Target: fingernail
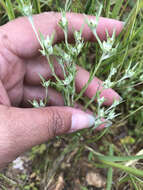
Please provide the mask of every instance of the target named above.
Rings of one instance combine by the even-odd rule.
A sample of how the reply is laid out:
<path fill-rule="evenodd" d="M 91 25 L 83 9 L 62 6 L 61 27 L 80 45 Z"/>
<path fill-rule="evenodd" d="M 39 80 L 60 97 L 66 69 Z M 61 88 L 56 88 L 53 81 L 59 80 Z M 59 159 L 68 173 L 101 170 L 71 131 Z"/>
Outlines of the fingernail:
<path fill-rule="evenodd" d="M 86 128 L 89 128 L 93 126 L 95 122 L 95 119 L 92 115 L 88 114 L 84 113 L 86 114 L 79 113 L 81 114 L 74 114 L 72 117 L 72 122 L 71 129 L 69 131 L 70 133 L 73 132 Z"/>

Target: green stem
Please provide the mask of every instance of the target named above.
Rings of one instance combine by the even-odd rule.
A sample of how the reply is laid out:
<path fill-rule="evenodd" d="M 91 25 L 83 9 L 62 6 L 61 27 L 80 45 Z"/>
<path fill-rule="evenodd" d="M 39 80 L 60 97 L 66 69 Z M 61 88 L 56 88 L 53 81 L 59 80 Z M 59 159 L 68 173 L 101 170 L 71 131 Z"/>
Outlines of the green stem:
<path fill-rule="evenodd" d="M 28 15 L 28 18 L 31 24 L 37 39 L 41 46 L 42 48 L 42 45 L 37 32 L 35 28 L 32 16 L 31 14 L 29 17 Z"/>
<path fill-rule="evenodd" d="M 41 13 L 41 11 L 40 0 L 33 0 L 33 5 L 36 11 L 36 13 Z"/>
<path fill-rule="evenodd" d="M 128 167 L 124 165 L 117 163 L 119 164 L 116 163 L 103 160 L 101 160 L 99 161 L 108 166 L 109 166 L 117 168 L 123 170 L 123 171 L 128 173 L 139 177 L 143 177 L 143 171 L 135 168 Z"/>
<path fill-rule="evenodd" d="M 17 185 L 16 182 L 11 179 L 7 177 L 3 174 L 0 173 L 0 179 L 4 180 L 6 183 L 13 185 Z"/>
<path fill-rule="evenodd" d="M 129 175 L 130 179 L 135 190 L 138 190 L 138 188 L 135 182 L 135 180 L 133 176 L 131 175 Z"/>
<path fill-rule="evenodd" d="M 120 123 L 124 121 L 130 117 L 132 115 L 133 115 L 140 110 L 143 109 L 143 106 L 140 107 L 131 113 L 129 114 L 120 121 Z"/>
<path fill-rule="evenodd" d="M 48 54 L 46 57 L 51 70 L 53 75 L 58 82 L 61 83 L 61 81 L 56 74 L 54 68 L 53 64 L 51 63 L 50 56 Z"/>
<path fill-rule="evenodd" d="M 94 71 L 90 73 L 90 76 L 87 82 L 84 87 L 83 87 L 81 91 L 75 100 L 76 101 L 77 101 L 81 98 L 83 94 L 86 90 L 88 86 L 93 79 L 102 62 L 102 57 L 103 59 L 104 54 L 103 54 L 100 59 L 97 66 L 95 66 Z"/>
<path fill-rule="evenodd" d="M 108 170 L 107 177 L 107 185 L 106 190 L 111 190 L 112 186 L 113 170 L 113 169 L 111 166 Z M 113 156 L 113 145 L 110 145 L 109 152 L 109 156 Z"/>

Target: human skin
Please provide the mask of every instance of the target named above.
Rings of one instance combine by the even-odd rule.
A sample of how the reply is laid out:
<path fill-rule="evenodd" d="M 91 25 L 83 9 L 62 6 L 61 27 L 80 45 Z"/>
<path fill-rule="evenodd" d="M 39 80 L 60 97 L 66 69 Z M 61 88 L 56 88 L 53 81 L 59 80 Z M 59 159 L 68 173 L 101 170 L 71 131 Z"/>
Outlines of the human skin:
<path fill-rule="evenodd" d="M 28 17 L 21 17 L 0 27 L 0 167 L 3 167 L 13 160 L 19 155 L 35 145 L 42 143 L 57 135 L 68 133 L 83 128 L 90 127 L 93 123 L 93 118 L 89 117 L 89 115 L 78 109 L 66 107 L 64 107 L 64 102 L 62 96 L 55 89 L 49 88 L 48 93 L 50 107 L 42 108 L 30 108 L 30 104 L 27 103 L 27 100 L 39 99 L 45 97 L 45 92 L 41 85 L 41 81 L 39 75 L 40 73 L 44 78 L 48 79 L 52 77 L 51 71 L 46 59 L 39 53 L 40 45 L 34 33 L 31 25 L 27 18 Z M 48 12 L 33 16 L 34 23 L 36 30 L 41 32 L 45 37 L 55 32 L 54 43 L 59 43 L 64 40 L 64 35 L 58 24 L 61 18 L 61 14 L 54 12 Z M 82 35 L 85 41 L 97 42 L 88 26 L 85 24 L 85 18 L 83 14 L 67 13 L 66 15 L 69 24 L 68 31 L 68 36 L 69 42 L 74 42 L 73 36 L 74 30 L 80 30 L 80 29 L 84 23 L 84 27 Z M 115 99 L 119 99 L 120 97 L 113 89 L 106 89 L 102 90 L 102 81 L 95 77 L 89 85 L 85 93 L 90 99 L 96 92 L 99 87 L 101 91 L 101 96 L 105 97 L 104 105 L 111 105 Z M 100 18 L 97 29 L 97 33 L 101 40 L 106 40 L 106 29 L 111 37 L 114 29 L 116 29 L 116 36 L 122 31 L 123 23 L 112 19 Z M 76 84 L 76 90 L 79 92 L 89 79 L 89 73 L 85 70 L 78 66 L 77 65 Z M 63 78 L 62 72 L 55 61 L 54 65 L 56 70 L 56 74 L 61 78 Z M 88 16 L 89 19 L 95 19 L 95 16 Z M 83 123 L 81 118 L 85 118 Z"/>

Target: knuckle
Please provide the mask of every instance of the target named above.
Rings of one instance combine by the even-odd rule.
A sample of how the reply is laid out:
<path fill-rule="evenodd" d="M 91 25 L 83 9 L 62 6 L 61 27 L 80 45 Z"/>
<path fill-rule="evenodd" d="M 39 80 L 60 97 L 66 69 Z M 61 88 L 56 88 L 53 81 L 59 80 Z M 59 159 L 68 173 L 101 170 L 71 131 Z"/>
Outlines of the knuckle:
<path fill-rule="evenodd" d="M 10 117 L 11 119 L 9 108 L 10 107 L 0 106 L 0 118 L 1 122 L 0 133 L 0 156 L 1 154 L 0 159 L 0 168 L 2 163 L 2 165 L 7 165 L 10 161 L 15 159 L 18 156 L 15 153 L 15 141 L 11 133 L 11 129 L 10 125 L 11 121 Z"/>
<path fill-rule="evenodd" d="M 4 77 L 5 78 L 4 76 L 6 76 L 6 68 L 7 62 L 4 55 L 3 54 L 2 49 L 3 51 L 3 47 L 1 45 L 0 48 L 0 78 L 2 81 Z"/>
<path fill-rule="evenodd" d="M 53 137 L 59 134 L 60 134 L 61 129 L 63 129 L 65 125 L 62 115 L 59 111 L 56 111 L 55 110 L 51 111 L 51 114 L 50 114 L 52 126 L 50 127 L 49 127 L 48 131 L 49 129 L 48 133 L 49 132 L 50 137 Z"/>
<path fill-rule="evenodd" d="M 15 48 L 13 47 L 13 43 L 10 42 L 8 35 L 4 31 L 0 29 L 0 78 L 2 81 L 6 81 L 7 83 L 7 88 L 9 88 L 10 81 L 9 80 L 9 76 L 10 74 L 15 72 L 15 68 L 17 65 L 17 69 L 16 67 L 17 71 L 20 66 L 17 64 L 19 61 L 18 57 L 17 57 L 15 52 L 14 51 Z"/>

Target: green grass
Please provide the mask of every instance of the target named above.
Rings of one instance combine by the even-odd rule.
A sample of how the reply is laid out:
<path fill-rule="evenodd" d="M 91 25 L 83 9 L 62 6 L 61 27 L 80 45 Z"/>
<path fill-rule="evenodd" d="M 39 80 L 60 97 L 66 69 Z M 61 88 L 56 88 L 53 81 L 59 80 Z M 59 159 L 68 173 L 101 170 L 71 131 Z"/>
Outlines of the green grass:
<path fill-rule="evenodd" d="M 26 174 L 27 181 L 21 180 L 24 182 L 19 186 L 16 182 L 14 183 L 7 177 L 3 174 L 0 175 L 0 189 L 6 189 L 8 183 L 13 188 L 18 187 L 21 189 L 30 189 L 34 190 L 39 189 L 48 189 L 53 181 L 57 181 L 58 176 L 63 172 L 65 183 L 69 190 L 73 188 L 73 183 L 76 177 L 81 180 L 81 189 L 88 189 L 87 185 L 80 179 L 83 177 L 80 171 L 82 167 L 80 163 L 85 162 L 102 173 L 104 173 L 107 179 L 107 185 L 106 190 L 117 189 L 121 190 L 125 188 L 139 190 L 143 189 L 143 169 L 142 164 L 143 156 L 134 156 L 143 148 L 143 36 L 143 4 L 142 0 L 133 1 L 135 0 L 103 0 L 103 6 L 101 16 L 122 20 L 126 22 L 124 30 L 120 36 L 116 39 L 115 44 L 119 44 L 116 53 L 107 59 L 101 61 L 102 53 L 99 44 L 88 43 L 84 44 L 82 52 L 79 56 L 74 56 L 74 61 L 78 62 L 79 65 L 92 72 L 90 74 L 90 81 L 95 75 L 103 80 L 109 79 L 113 67 L 117 69 L 117 73 L 113 75 L 110 81 L 113 83 L 113 88 L 120 94 L 124 101 L 120 105 L 116 107 L 116 114 L 121 113 L 118 117 L 114 118 L 112 127 L 96 133 L 92 131 L 86 130 L 73 134 L 54 139 L 48 142 L 47 145 L 42 145 L 34 147 L 31 151 L 29 157 L 32 161 L 32 172 L 35 172 L 40 179 L 40 184 L 35 178 L 32 182 L 28 174 Z M 65 1 L 53 0 L 48 1 L 40 0 L 32 0 L 33 8 L 32 13 L 39 13 L 45 11 L 60 11 L 63 9 L 69 10 L 75 12 L 96 15 L 101 5 L 97 0 L 79 0 L 73 1 L 67 0 L 65 9 Z M 20 0 L 0 0 L 0 25 L 1 25 L 21 15 L 22 15 L 17 3 L 20 3 Z M 71 97 L 71 92 L 64 89 L 64 94 L 67 99 L 66 104 L 71 106 L 73 103 L 73 99 L 80 102 L 84 105 L 85 109 L 88 108 L 96 113 L 101 111 L 102 107 L 97 104 L 95 105 L 92 100 L 84 97 L 83 93 L 87 86 L 87 84 L 79 95 L 75 94 L 75 97 Z M 68 44 L 62 44 L 60 51 L 71 46 Z M 59 83 L 53 84 L 56 88 L 60 88 L 60 80 Z M 132 160 L 132 165 L 127 165 L 127 163 Z M 71 85 L 74 91 L 74 81 Z M 67 165 L 69 159 L 70 169 Z M 66 53 L 70 54 L 69 48 Z M 94 63 L 92 68 L 90 63 Z M 122 80 L 125 76 L 129 76 Z"/>

